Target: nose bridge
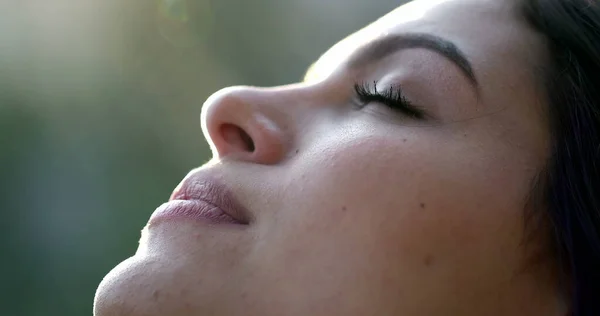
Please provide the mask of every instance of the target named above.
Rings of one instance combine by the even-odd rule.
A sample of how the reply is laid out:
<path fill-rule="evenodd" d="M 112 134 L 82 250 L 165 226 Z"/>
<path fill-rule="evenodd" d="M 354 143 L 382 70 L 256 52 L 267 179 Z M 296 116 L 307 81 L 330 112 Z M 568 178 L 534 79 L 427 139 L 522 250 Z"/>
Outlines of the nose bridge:
<path fill-rule="evenodd" d="M 293 142 L 293 131 L 290 127 L 291 109 L 285 107 L 285 91 L 280 89 L 268 89 L 244 86 L 238 86 L 223 89 L 210 96 L 204 104 L 201 113 L 201 123 L 203 132 L 210 144 L 214 156 L 221 158 L 228 156 L 247 161 L 264 164 L 274 164 L 283 159 Z"/>

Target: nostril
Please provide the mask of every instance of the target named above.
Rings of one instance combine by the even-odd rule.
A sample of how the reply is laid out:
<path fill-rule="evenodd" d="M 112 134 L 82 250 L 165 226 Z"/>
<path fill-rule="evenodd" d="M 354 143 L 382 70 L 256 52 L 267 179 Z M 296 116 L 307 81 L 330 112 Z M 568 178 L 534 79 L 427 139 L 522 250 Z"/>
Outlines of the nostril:
<path fill-rule="evenodd" d="M 244 130 L 240 128 L 240 134 L 243 141 L 246 145 L 247 150 L 251 152 L 254 152 L 255 150 L 255 145 L 252 139 L 249 134 L 244 131 Z"/>
<path fill-rule="evenodd" d="M 254 152 L 255 148 L 255 144 L 249 134 L 245 132 L 242 128 L 232 124 L 223 124 L 221 127 L 221 132 L 226 142 L 230 145 L 236 148 L 240 149 L 244 151 Z"/>

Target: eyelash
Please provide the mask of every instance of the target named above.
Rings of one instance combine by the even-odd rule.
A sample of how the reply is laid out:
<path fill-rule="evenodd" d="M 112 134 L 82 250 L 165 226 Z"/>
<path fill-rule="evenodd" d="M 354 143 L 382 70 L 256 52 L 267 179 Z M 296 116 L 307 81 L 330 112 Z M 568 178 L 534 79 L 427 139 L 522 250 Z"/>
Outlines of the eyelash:
<path fill-rule="evenodd" d="M 366 83 L 358 83 L 354 85 L 354 89 L 360 103 L 359 108 L 362 108 L 373 102 L 382 104 L 393 110 L 398 111 L 407 116 L 414 119 L 421 120 L 426 119 L 426 114 L 422 109 L 415 105 L 405 98 L 400 87 L 398 86 L 392 86 L 383 91 L 378 91 L 376 81 L 374 81 L 372 86 Z"/>

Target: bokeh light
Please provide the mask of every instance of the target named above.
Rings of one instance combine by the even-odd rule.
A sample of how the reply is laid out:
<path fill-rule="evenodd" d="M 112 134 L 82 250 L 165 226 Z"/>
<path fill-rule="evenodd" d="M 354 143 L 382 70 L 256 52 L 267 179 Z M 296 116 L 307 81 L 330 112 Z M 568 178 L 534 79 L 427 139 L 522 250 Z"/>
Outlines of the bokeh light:
<path fill-rule="evenodd" d="M 197 0 L 193 1 L 183 0 L 157 0 L 157 13 L 156 18 L 158 31 L 168 42 L 177 47 L 188 47 L 196 45 L 201 45 L 211 35 L 214 24 L 214 14 L 209 0 Z"/>

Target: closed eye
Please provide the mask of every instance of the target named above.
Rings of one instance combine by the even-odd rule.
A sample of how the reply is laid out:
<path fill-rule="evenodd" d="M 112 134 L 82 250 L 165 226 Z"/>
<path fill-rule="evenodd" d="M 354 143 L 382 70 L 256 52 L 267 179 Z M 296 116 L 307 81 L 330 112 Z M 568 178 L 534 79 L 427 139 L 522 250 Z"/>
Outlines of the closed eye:
<path fill-rule="evenodd" d="M 381 91 L 378 90 L 376 81 L 374 81 L 372 85 L 365 83 L 358 83 L 354 85 L 354 89 L 359 101 L 359 108 L 363 108 L 372 103 L 380 104 L 409 117 L 418 120 L 423 120 L 427 118 L 426 112 L 420 107 L 416 106 L 405 97 L 400 86 L 399 85 L 393 86 Z"/>

